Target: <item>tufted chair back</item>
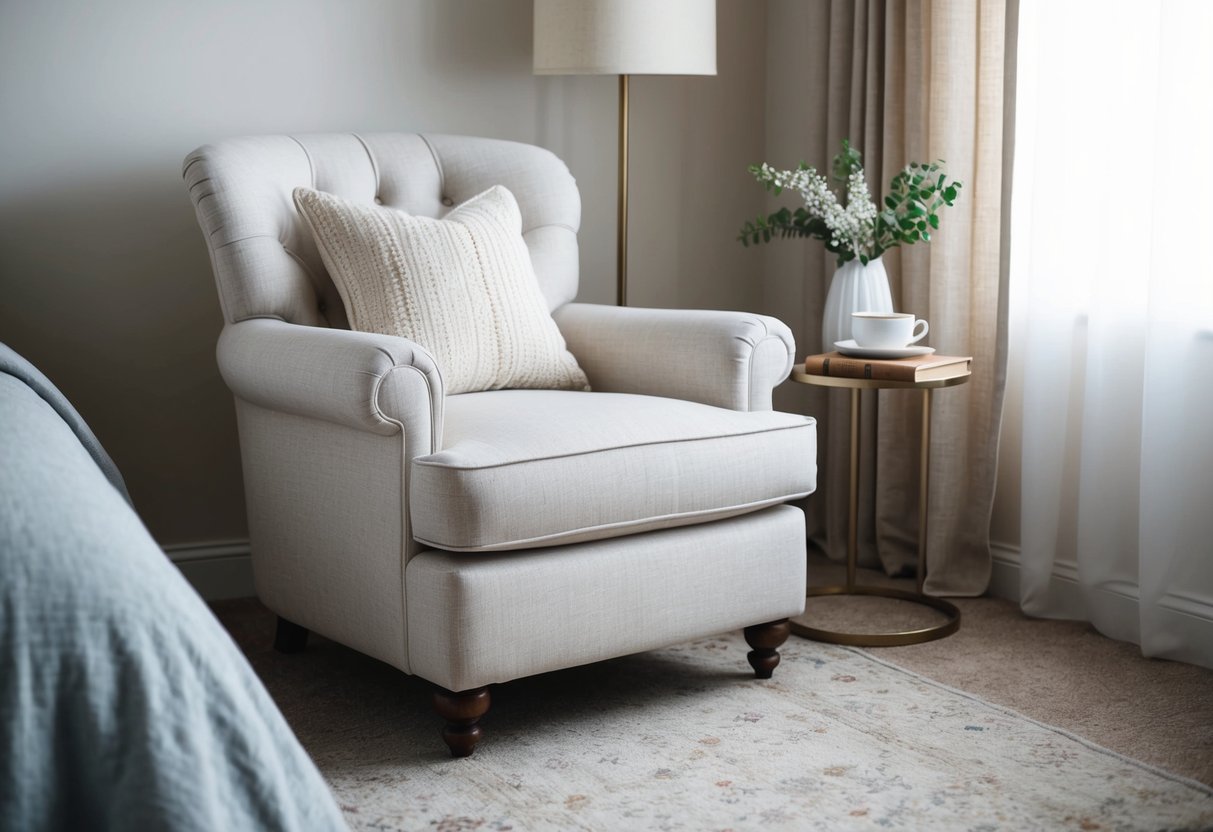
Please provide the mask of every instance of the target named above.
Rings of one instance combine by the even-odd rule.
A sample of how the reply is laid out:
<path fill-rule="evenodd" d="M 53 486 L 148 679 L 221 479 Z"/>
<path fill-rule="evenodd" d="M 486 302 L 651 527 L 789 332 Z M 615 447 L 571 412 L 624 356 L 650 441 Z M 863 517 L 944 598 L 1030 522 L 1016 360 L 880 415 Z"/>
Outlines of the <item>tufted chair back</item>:
<path fill-rule="evenodd" d="M 550 310 L 572 301 L 578 289 L 578 251 L 576 235 L 580 224 L 580 199 L 575 182 L 561 159 L 540 147 L 501 140 L 456 136 L 389 133 L 385 134 L 322 134 L 236 138 L 201 147 L 185 159 L 184 174 L 211 256 L 225 320 L 232 323 L 251 318 L 276 318 L 295 324 L 349 328 L 342 301 L 292 200 L 292 190 L 303 185 L 353 200 L 397 208 L 415 215 L 442 217 L 449 209 L 497 183 L 512 191 L 521 209 L 524 237 Z"/>

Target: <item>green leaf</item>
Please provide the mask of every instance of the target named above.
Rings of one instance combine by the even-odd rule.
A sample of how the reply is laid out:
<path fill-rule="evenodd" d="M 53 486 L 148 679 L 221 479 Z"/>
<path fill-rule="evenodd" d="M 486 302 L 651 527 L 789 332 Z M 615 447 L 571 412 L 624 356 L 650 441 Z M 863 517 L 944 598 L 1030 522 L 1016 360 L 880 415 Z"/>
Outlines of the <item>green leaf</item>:
<path fill-rule="evenodd" d="M 885 197 L 884 201 L 887 207 L 895 210 L 898 206 L 898 201 L 891 195 Z"/>
<path fill-rule="evenodd" d="M 930 242 L 931 237 L 929 232 L 924 231 L 921 236 L 924 242 Z"/>
<path fill-rule="evenodd" d="M 939 218 L 937 214 L 932 213 L 928 217 L 928 221 L 933 229 L 938 229 L 940 226 L 940 222 Z"/>
<path fill-rule="evenodd" d="M 921 232 L 926 232 L 927 228 L 927 221 L 920 221 L 916 224 L 916 228 Z"/>

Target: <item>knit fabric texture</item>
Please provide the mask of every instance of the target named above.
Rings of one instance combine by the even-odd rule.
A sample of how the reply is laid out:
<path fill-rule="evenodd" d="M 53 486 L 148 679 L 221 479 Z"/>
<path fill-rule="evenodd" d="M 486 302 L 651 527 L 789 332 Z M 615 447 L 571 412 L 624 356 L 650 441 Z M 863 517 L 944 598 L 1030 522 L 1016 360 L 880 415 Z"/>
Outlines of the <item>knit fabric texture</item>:
<path fill-rule="evenodd" d="M 508 388 L 588 389 L 588 381 L 548 311 L 522 233 L 522 217 L 513 193 L 499 184 L 473 197 L 439 219 L 411 215 L 390 207 L 362 204 L 308 188 L 295 188 L 294 200 L 315 239 L 324 262 L 344 302 L 350 326 L 356 330 L 406 337 L 426 348 L 436 358 L 448 394 Z"/>

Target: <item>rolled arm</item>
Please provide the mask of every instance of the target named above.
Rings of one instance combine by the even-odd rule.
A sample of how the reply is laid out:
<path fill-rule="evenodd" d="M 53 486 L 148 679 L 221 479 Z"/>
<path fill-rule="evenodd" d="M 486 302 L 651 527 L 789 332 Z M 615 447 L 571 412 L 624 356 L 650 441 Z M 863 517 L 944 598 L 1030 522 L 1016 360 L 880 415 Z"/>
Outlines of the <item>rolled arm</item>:
<path fill-rule="evenodd" d="M 720 311 L 648 309 L 572 303 L 558 309 L 554 316 L 569 347 L 588 376 L 592 389 L 602 392 L 627 392 L 678 398 L 743 411 L 772 409 L 772 390 L 789 376 L 795 357 L 794 339 L 788 327 L 776 318 L 756 314 Z"/>
<path fill-rule="evenodd" d="M 406 339 L 393 336 L 291 324 L 275 319 L 250 319 L 226 326 L 219 340 L 217 355 L 222 377 L 234 395 L 253 404 L 276 411 L 320 419 L 379 434 L 392 434 L 404 429 L 418 453 L 430 452 L 416 443 L 440 449 L 444 392 L 442 378 L 434 358 L 422 347 Z"/>

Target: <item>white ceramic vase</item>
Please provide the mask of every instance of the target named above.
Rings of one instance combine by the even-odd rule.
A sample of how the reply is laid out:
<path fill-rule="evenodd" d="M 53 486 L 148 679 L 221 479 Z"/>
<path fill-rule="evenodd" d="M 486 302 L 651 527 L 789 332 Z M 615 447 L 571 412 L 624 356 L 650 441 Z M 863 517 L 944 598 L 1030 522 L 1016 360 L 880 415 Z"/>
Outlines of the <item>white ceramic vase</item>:
<path fill-rule="evenodd" d="M 823 352 L 835 351 L 835 342 L 851 339 L 851 315 L 855 312 L 894 312 L 887 274 L 881 258 L 875 258 L 865 266 L 857 259 L 852 260 L 837 269 L 833 277 L 826 300 L 822 326 Z"/>

